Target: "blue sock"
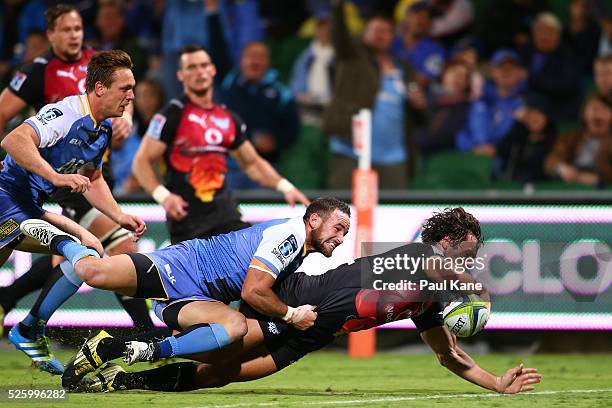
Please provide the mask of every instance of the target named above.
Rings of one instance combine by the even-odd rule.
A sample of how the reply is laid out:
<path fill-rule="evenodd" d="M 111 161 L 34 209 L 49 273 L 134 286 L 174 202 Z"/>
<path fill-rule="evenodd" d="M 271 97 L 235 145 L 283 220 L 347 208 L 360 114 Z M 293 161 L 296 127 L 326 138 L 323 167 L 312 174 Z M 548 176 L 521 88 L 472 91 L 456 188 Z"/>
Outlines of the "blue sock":
<path fill-rule="evenodd" d="M 224 347 L 228 345 L 232 342 L 226 330 L 219 324 L 211 323 L 213 324 L 202 324 L 191 326 L 184 332 L 176 336 L 169 337 L 158 343 L 160 350 L 159 358 L 163 358 L 200 353 L 216 350 Z"/>
<path fill-rule="evenodd" d="M 82 282 L 74 283 L 66 276 L 62 270 L 62 265 L 66 264 L 71 267 L 67 260 L 63 264 L 54 268 L 52 273 L 45 285 L 27 317 L 21 322 L 19 332 L 26 337 L 34 339 L 44 334 L 44 328 L 46 323 L 55 311 L 69 298 L 76 293 Z"/>
<path fill-rule="evenodd" d="M 67 238 L 62 240 L 55 245 L 54 249 L 68 260 L 73 265 L 79 260 L 87 256 L 101 257 L 96 251 L 76 242 L 71 239 Z"/>

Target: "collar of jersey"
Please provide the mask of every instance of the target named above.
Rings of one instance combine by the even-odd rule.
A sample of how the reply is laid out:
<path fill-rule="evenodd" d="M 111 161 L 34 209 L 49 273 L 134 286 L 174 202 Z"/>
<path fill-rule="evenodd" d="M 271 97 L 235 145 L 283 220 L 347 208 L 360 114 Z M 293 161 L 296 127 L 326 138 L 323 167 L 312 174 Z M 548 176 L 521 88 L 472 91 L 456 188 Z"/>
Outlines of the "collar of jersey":
<path fill-rule="evenodd" d="M 85 116 L 89 115 L 93 121 L 94 129 L 98 127 L 98 124 L 96 120 L 93 116 L 91 112 L 91 109 L 87 94 L 82 94 L 84 95 L 79 95 L 79 101 L 82 109 Z"/>

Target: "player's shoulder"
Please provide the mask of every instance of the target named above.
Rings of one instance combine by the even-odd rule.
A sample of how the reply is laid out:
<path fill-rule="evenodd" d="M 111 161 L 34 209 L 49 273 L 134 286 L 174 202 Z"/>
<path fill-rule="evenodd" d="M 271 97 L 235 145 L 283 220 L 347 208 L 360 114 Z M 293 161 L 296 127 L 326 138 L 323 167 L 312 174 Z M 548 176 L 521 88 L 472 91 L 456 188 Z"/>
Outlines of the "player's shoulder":
<path fill-rule="evenodd" d="M 264 228 L 264 234 L 268 235 L 272 238 L 286 238 L 287 234 L 291 234 L 295 236 L 296 241 L 300 246 L 304 243 L 306 236 L 305 226 L 302 217 L 298 217 L 294 218 L 288 218 L 273 220 L 269 222 Z"/>
<path fill-rule="evenodd" d="M 41 123 L 46 124 L 59 118 L 58 122 L 75 121 L 87 115 L 81 108 L 82 101 L 80 100 L 81 96 L 77 95 L 73 96 L 69 96 L 59 101 L 45 105 L 39 110 L 35 116 Z"/>

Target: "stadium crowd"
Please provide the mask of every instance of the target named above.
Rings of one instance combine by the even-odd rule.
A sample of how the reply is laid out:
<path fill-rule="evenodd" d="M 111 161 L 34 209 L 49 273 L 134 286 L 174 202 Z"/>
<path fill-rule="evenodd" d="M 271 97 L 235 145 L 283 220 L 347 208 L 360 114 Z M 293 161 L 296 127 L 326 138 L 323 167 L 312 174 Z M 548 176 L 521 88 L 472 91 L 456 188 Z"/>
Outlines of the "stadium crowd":
<path fill-rule="evenodd" d="M 372 161 L 383 189 L 453 188 L 606 188 L 612 181 L 612 8 L 604 0 L 498 0 L 492 3 L 479 0 L 304 0 L 288 2 L 277 0 L 101 0 L 95 1 L 63 0 L 79 9 L 83 18 L 86 46 L 97 50 L 122 49 L 132 57 L 136 82 L 133 131 L 122 144 L 113 145 L 112 160 L 116 196 L 138 193 L 140 187 L 131 172 L 132 161 L 153 117 L 169 100 L 180 96 L 183 88 L 176 75 L 181 48 L 192 43 L 206 47 L 216 68 L 215 99 L 237 114 L 246 125 L 246 135 L 259 154 L 301 189 L 348 189 L 356 159 L 351 143 L 351 116 L 361 108 L 372 109 Z M 0 88 L 7 88 L 21 66 L 48 52 L 44 9 L 61 2 L 52 0 L 4 0 L 0 5 Z M 232 159 L 227 160 L 229 185 L 234 189 L 259 188 Z M 32 112 L 24 112 L 8 123 L 5 134 Z"/>

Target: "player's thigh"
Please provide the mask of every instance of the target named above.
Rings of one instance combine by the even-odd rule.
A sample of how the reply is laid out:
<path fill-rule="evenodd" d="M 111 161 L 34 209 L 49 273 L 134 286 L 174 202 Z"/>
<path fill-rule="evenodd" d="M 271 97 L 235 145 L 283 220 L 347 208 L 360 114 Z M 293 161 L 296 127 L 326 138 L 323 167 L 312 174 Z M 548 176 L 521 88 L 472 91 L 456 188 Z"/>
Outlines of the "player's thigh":
<path fill-rule="evenodd" d="M 184 329 L 194 325 L 206 323 L 215 323 L 221 325 L 232 339 L 242 338 L 246 334 L 247 330 L 246 318 L 239 312 L 225 304 L 217 301 L 199 300 L 185 304 L 178 312 L 177 320 L 180 327 Z"/>
<path fill-rule="evenodd" d="M 242 339 L 231 344 L 221 349 L 205 353 L 190 356 L 190 359 L 201 362 L 208 363 L 218 363 L 224 361 L 229 361 L 242 362 L 267 353 L 265 348 L 260 347 L 264 341 L 264 337 L 259 322 L 253 319 L 247 319 L 247 333 Z"/>
<path fill-rule="evenodd" d="M 130 256 L 126 255 L 116 255 L 118 256 L 99 258 L 87 258 L 80 261 L 76 264 L 77 271 L 83 280 L 91 286 L 101 289 L 112 290 L 129 296 L 133 296 L 137 288 L 137 279 L 136 268 Z"/>

